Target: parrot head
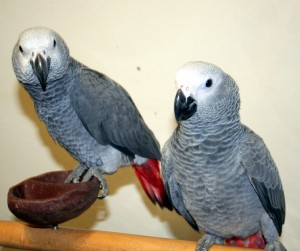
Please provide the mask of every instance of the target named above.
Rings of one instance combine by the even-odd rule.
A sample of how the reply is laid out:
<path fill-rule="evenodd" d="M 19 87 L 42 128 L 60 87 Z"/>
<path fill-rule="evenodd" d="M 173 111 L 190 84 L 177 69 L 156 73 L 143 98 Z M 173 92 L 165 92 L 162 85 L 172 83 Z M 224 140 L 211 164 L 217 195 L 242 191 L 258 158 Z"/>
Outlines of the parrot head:
<path fill-rule="evenodd" d="M 221 118 L 228 118 L 233 114 L 238 114 L 240 102 L 239 97 L 238 88 L 233 79 L 218 67 L 209 63 L 198 61 L 185 63 L 177 72 L 176 75 L 176 83 L 177 91 L 174 104 L 174 109 L 176 120 L 179 122 L 187 120 L 193 117 L 197 117 L 197 120 L 204 122 L 211 122 Z"/>
<path fill-rule="evenodd" d="M 68 62 L 70 57 L 68 48 L 63 39 L 54 31 L 48 28 L 42 27 L 36 27 L 25 30 L 21 33 L 17 42 L 13 50 L 12 61 L 14 70 L 17 78 L 24 85 L 29 85 L 33 88 L 39 88 L 43 91 L 46 91 L 47 83 L 60 78 L 65 74 L 68 67 Z"/>

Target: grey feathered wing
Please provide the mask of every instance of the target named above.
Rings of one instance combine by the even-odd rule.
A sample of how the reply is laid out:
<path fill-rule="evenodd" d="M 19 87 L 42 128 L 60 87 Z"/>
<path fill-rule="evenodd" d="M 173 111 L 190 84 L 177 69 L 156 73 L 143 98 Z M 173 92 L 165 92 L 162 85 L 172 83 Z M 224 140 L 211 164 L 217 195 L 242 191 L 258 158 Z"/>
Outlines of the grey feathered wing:
<path fill-rule="evenodd" d="M 167 194 L 173 206 L 179 214 L 183 216 L 188 223 L 197 231 L 199 230 L 197 223 L 195 221 L 186 208 L 184 202 L 180 186 L 175 179 L 173 175 L 172 157 L 171 154 L 170 148 L 171 140 L 168 140 L 165 144 L 162 151 L 162 175 Z"/>
<path fill-rule="evenodd" d="M 280 236 L 282 232 L 282 226 L 285 220 L 285 202 L 284 193 L 278 171 L 274 162 L 269 152 L 262 139 L 252 131 L 246 128 L 242 141 L 241 150 L 241 162 L 246 171 L 250 181 L 262 204 L 268 214 L 273 221 Z"/>
<path fill-rule="evenodd" d="M 105 145 L 109 144 L 133 159 L 135 154 L 146 158 L 151 158 L 160 160 L 161 157 L 159 145 L 152 132 L 146 125 L 132 100 L 127 92 L 118 84 L 103 74 L 97 72 L 87 68 L 83 67 L 80 72 L 79 77 L 79 81 L 75 81 L 71 94 L 71 101 L 73 106 L 82 122 L 91 135 L 101 144 Z"/>

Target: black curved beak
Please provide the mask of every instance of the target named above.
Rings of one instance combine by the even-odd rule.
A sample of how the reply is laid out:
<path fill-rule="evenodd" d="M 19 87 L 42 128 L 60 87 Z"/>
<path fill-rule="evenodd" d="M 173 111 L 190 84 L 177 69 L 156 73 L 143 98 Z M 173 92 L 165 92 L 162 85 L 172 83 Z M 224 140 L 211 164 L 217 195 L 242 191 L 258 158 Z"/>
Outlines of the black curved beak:
<path fill-rule="evenodd" d="M 49 64 L 41 54 L 37 54 L 37 55 L 34 61 L 35 62 L 31 61 L 31 63 L 33 70 L 34 73 L 37 77 L 38 78 L 41 85 L 43 91 L 46 91 L 46 87 L 47 83 L 46 83 L 49 72 Z"/>
<path fill-rule="evenodd" d="M 185 120 L 186 120 L 192 116 L 194 115 L 194 114 L 197 110 L 197 104 L 196 100 L 192 97 L 190 95 L 187 99 L 186 97 L 182 91 L 183 90 L 179 89 L 176 94 L 175 98 L 174 107 L 175 117 L 178 123 L 179 122 Z"/>

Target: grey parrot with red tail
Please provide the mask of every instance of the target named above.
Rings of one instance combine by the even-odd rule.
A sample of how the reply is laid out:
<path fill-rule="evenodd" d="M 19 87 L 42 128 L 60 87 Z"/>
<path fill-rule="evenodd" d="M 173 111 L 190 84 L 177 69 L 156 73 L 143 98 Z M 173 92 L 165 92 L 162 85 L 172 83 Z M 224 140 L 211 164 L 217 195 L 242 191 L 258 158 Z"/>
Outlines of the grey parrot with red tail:
<path fill-rule="evenodd" d="M 177 91 L 174 108 L 178 126 L 170 138 L 165 144 L 162 151 L 162 175 L 170 199 L 174 207 L 187 221 L 193 228 L 202 230 L 206 233 L 198 242 L 196 251 L 206 251 L 214 244 L 241 244 L 245 246 L 264 248 L 269 251 L 282 251 L 287 250 L 278 239 L 282 232 L 282 226 L 285 220 L 285 201 L 283 189 L 278 171 L 269 151 L 261 138 L 251 130 L 240 122 L 239 110 L 240 106 L 240 101 L 238 88 L 234 80 L 217 66 L 204 62 L 188 62 L 179 69 L 176 75 Z"/>
<path fill-rule="evenodd" d="M 160 206 L 172 208 L 167 197 L 160 174 L 159 161 L 161 157 L 159 144 L 151 130 L 147 126 L 130 96 L 120 85 L 102 73 L 92 70 L 71 57 L 67 45 L 60 35 L 51 29 L 43 27 L 34 27 L 22 32 L 13 50 L 12 60 L 15 73 L 17 78 L 30 95 L 34 102 L 35 109 L 40 119 L 44 121 L 52 138 L 67 150 L 80 164 L 67 179 L 66 182 L 84 182 L 94 176 L 98 178 L 101 184 L 101 194 L 100 198 L 104 198 L 109 192 L 108 186 L 102 174 L 113 174 L 119 167 L 132 165 L 145 190 L 153 202 L 158 202 Z"/>

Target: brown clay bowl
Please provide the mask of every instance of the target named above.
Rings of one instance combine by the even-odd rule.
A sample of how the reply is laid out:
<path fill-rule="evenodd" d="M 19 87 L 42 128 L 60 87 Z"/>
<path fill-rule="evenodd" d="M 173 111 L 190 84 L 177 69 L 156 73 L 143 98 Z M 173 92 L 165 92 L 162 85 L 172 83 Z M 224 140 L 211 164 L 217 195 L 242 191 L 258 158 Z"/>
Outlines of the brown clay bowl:
<path fill-rule="evenodd" d="M 99 191 L 99 181 L 95 178 L 87 182 L 79 183 L 63 183 L 71 171 L 53 171 L 55 172 L 50 172 L 24 180 L 24 181 L 10 188 L 8 194 L 8 206 L 11 212 L 18 218 L 28 223 L 38 226 L 54 226 L 78 216 L 91 206 L 96 199 Z"/>

